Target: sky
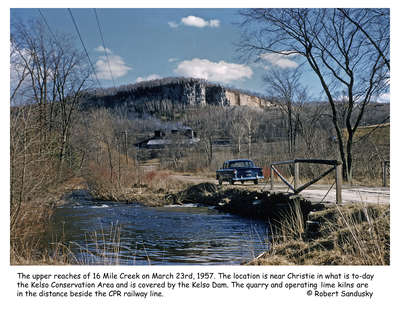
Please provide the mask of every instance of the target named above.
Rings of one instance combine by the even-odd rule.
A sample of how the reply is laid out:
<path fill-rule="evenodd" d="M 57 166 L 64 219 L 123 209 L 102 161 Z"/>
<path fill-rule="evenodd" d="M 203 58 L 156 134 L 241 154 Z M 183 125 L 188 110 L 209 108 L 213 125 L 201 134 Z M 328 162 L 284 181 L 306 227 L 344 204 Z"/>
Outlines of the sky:
<path fill-rule="evenodd" d="M 167 77 L 194 77 L 262 94 L 267 94 L 262 78 L 270 67 L 287 68 L 296 68 L 299 64 L 295 57 L 284 57 L 271 54 L 265 55 L 258 62 L 241 60 L 235 46 L 240 38 L 240 27 L 236 24 L 241 21 L 238 9 L 205 9 L 187 8 L 141 9 L 137 8 L 125 9 L 105 9 L 75 8 L 71 11 L 75 20 L 85 46 L 96 71 L 96 75 L 103 88 L 134 83 L 141 81 Z M 42 12 L 52 32 L 66 33 L 75 36 L 77 46 L 82 47 L 70 14 L 66 8 L 39 9 L 35 8 L 29 9 L 18 8 L 9 10 L 11 23 L 18 19 L 27 20 L 40 17 Z M 306 71 L 305 76 L 310 95 L 316 99 L 321 96 L 321 89 L 316 77 Z M 96 18 L 96 12 L 104 40 L 103 44 Z"/>

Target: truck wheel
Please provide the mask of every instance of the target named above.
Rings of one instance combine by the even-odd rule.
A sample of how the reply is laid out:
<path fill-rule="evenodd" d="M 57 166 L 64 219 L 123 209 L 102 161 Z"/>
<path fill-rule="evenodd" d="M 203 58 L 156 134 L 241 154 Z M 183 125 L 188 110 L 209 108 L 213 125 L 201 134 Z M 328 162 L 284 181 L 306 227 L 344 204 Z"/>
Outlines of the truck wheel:
<path fill-rule="evenodd" d="M 219 185 L 222 185 L 223 181 L 221 178 L 218 178 L 218 181 Z"/>
<path fill-rule="evenodd" d="M 230 184 L 233 185 L 234 185 L 234 181 L 232 180 L 230 180 Z"/>
<path fill-rule="evenodd" d="M 258 183 L 258 179 L 256 179 L 255 181 L 254 179 L 254 184 L 257 185 Z"/>

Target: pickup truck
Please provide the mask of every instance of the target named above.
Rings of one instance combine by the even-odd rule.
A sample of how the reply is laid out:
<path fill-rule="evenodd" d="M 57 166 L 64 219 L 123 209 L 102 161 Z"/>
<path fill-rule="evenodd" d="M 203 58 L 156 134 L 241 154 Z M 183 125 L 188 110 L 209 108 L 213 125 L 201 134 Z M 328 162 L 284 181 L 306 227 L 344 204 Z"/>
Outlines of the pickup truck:
<path fill-rule="evenodd" d="M 216 178 L 220 186 L 225 181 L 230 182 L 228 183 L 233 184 L 237 181 L 240 181 L 242 184 L 246 181 L 253 181 L 256 185 L 260 179 L 264 179 L 263 173 L 261 168 L 255 166 L 254 162 L 250 160 L 246 159 L 239 159 L 235 160 L 231 160 L 225 161 L 222 168 L 216 171 Z"/>

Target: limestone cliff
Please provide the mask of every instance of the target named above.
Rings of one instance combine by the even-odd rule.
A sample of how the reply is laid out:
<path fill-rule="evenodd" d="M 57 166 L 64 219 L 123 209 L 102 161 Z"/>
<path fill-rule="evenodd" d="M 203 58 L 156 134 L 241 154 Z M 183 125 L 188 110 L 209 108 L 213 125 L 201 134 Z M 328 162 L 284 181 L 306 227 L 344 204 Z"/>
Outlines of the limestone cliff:
<path fill-rule="evenodd" d="M 151 114 L 158 113 L 167 113 L 167 112 L 185 109 L 188 107 L 199 107 L 207 105 L 222 106 L 242 106 L 263 108 L 272 106 L 272 103 L 264 98 L 246 93 L 240 90 L 227 88 L 217 84 L 210 83 L 204 80 L 189 78 L 164 78 L 125 86 L 114 89 L 110 89 L 88 95 L 84 103 L 87 107 L 96 106 L 111 108 L 119 107 L 126 108 L 130 111 L 141 113 L 146 112 Z"/>

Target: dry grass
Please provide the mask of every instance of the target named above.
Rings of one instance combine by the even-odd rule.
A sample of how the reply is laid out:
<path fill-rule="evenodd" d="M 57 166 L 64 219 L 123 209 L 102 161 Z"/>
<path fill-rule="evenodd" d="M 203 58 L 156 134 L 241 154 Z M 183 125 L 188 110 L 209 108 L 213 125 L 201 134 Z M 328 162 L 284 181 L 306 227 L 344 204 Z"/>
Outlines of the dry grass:
<path fill-rule="evenodd" d="M 310 214 L 309 219 L 313 227 L 309 227 L 304 230 L 303 226 L 295 212 L 275 229 L 270 241 L 270 250 L 249 264 L 259 265 L 337 265 L 390 265 L 390 210 L 388 206 L 367 206 L 361 205 L 356 205 L 332 208 L 323 211 Z"/>
<path fill-rule="evenodd" d="M 94 232 L 87 235 L 86 246 L 81 246 L 76 243 L 65 244 L 65 240 L 61 239 L 49 242 L 45 241 L 45 237 L 38 235 L 33 235 L 24 238 L 24 241 L 14 242 L 11 248 L 11 265 L 91 265 L 95 264 L 100 265 L 116 265 L 120 264 L 120 253 L 121 249 L 120 238 L 120 227 L 114 224 L 106 233 L 103 229 L 99 232 Z M 72 246 L 78 246 L 79 250 L 79 254 L 73 253 Z"/>
<path fill-rule="evenodd" d="M 75 261 L 74 256 L 68 247 L 64 245 L 61 241 L 49 244 L 46 244 L 47 248 L 46 248 L 39 242 L 41 241 L 39 237 L 35 237 L 25 242 L 13 243 L 10 249 L 10 265 L 64 265 L 73 263 L 74 259 Z"/>
<path fill-rule="evenodd" d="M 70 263 L 72 255 L 69 249 L 65 247 L 60 239 L 49 242 L 44 239 L 48 223 L 53 211 L 54 206 L 61 203 L 61 199 L 64 194 L 74 189 L 86 188 L 84 181 L 79 178 L 72 178 L 56 186 L 51 192 L 37 196 L 29 201 L 23 201 L 18 211 L 11 211 L 10 238 L 10 264 L 15 265 L 20 264 L 27 265 L 50 264 L 66 264 Z"/>
<path fill-rule="evenodd" d="M 144 172 L 142 169 L 137 168 L 133 165 L 121 169 L 121 179 L 114 180 L 110 179 L 109 168 L 97 165 L 92 163 L 89 172 L 86 177 L 89 186 L 89 190 L 94 198 L 109 201 L 120 201 L 134 203 L 139 203 L 151 206 L 157 206 L 169 203 L 167 199 L 167 195 L 175 193 L 187 187 L 186 183 L 174 178 L 170 171 L 166 170 L 156 170 Z"/>
<path fill-rule="evenodd" d="M 85 236 L 86 240 L 86 246 L 81 246 L 76 243 L 72 243 L 71 245 L 78 246 L 81 258 L 74 257 L 74 264 L 93 265 L 93 264 L 102 265 L 120 265 L 121 240 L 120 227 L 117 223 L 116 225 L 111 225 L 111 228 L 106 232 L 103 228 L 100 232 L 96 232 L 96 231 Z"/>

